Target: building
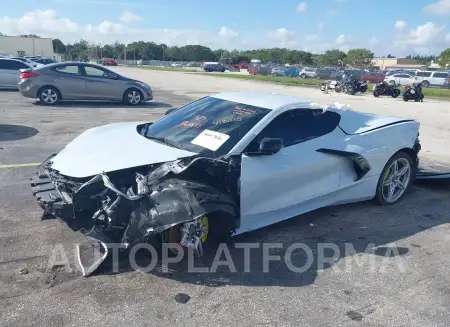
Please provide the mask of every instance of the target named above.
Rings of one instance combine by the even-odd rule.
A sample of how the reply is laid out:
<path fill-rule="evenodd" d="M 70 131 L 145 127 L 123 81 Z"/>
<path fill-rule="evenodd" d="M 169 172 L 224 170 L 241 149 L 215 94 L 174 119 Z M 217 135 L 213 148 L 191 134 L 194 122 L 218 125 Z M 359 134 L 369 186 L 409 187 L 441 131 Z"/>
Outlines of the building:
<path fill-rule="evenodd" d="M 39 56 L 43 57 L 52 58 L 54 54 L 53 51 L 53 44 L 51 38 L 36 38 L 30 37 L 8 36 L 0 36 L 0 54 L 6 55 L 17 56 Z"/>
<path fill-rule="evenodd" d="M 421 64 L 420 60 L 404 58 L 374 58 L 372 61 L 372 66 L 377 67 L 382 70 L 394 68 L 402 69 L 400 68 L 411 69 L 426 69 L 427 67 L 428 66 Z"/>

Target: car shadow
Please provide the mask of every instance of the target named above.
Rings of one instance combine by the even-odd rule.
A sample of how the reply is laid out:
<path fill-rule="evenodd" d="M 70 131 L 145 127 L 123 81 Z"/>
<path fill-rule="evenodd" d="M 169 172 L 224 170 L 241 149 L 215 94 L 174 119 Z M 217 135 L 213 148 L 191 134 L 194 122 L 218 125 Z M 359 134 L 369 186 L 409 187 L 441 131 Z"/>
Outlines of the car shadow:
<path fill-rule="evenodd" d="M 202 258 L 196 258 L 192 261 L 184 259 L 180 262 L 163 265 L 160 259 L 148 273 L 160 277 L 188 283 L 217 287 L 227 285 L 299 287 L 313 283 L 321 271 L 329 269 L 337 270 L 360 268 L 362 259 L 364 263 L 364 269 L 375 269 L 374 273 L 389 266 L 395 268 L 395 261 L 408 256 L 411 248 L 421 247 L 421 244 L 405 243 L 404 239 L 431 228 L 450 222 L 450 216 L 444 213 L 450 209 L 448 193 L 425 189 L 414 185 L 405 199 L 394 206 L 380 207 L 368 202 L 325 208 L 256 231 L 231 238 L 230 242 L 206 253 Z M 154 263 L 152 257 L 147 250 L 142 250 L 134 256 L 136 264 L 132 266 L 123 261 L 119 273 L 136 270 L 143 271 Z M 279 257 L 269 262 L 268 254 Z M 105 268 L 100 274 L 113 274 Z M 242 247 L 250 247 L 247 255 Z M 401 246 L 395 245 L 402 239 Z"/>
<path fill-rule="evenodd" d="M 0 124 L 0 141 L 15 141 L 29 138 L 34 136 L 40 132 L 35 128 L 27 126 L 21 125 Z"/>
<path fill-rule="evenodd" d="M 173 105 L 166 103 L 162 102 L 152 101 L 144 102 L 139 105 L 135 106 L 129 106 L 120 102 L 104 101 L 65 101 L 61 102 L 56 105 L 50 106 L 43 105 L 38 101 L 34 101 L 33 105 L 42 107 L 55 108 L 89 108 L 93 109 L 102 108 L 130 108 L 128 109 L 137 108 L 171 108 Z"/>

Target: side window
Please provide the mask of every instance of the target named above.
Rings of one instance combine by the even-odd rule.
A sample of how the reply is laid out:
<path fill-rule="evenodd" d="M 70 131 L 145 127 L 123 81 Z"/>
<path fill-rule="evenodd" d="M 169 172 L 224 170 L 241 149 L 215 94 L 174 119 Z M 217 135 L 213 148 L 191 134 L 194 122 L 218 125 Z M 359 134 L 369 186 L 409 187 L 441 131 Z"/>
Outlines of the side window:
<path fill-rule="evenodd" d="M 109 71 L 100 69 L 96 67 L 88 66 L 84 66 L 86 76 L 91 77 L 102 77 L 106 78 L 110 76 L 111 74 Z"/>
<path fill-rule="evenodd" d="M 438 78 L 448 78 L 449 76 L 449 74 L 447 73 L 434 73 L 433 77 Z"/>
<path fill-rule="evenodd" d="M 0 69 L 9 70 L 14 70 L 25 69 L 30 68 L 30 67 L 23 63 L 19 61 L 11 60 L 1 60 L 0 63 Z"/>
<path fill-rule="evenodd" d="M 327 111 L 306 109 L 294 109 L 281 114 L 272 120 L 256 137 L 250 146 L 252 151 L 256 151 L 262 139 L 266 137 L 273 138 L 281 138 L 285 147 L 293 145 L 315 138 L 322 136 L 331 132 L 338 126 L 340 119 L 340 114 L 331 111 Z"/>
<path fill-rule="evenodd" d="M 431 72 L 419 72 L 418 71 L 417 76 L 424 77 L 429 77 L 431 76 Z"/>
<path fill-rule="evenodd" d="M 58 66 L 52 69 L 60 73 L 72 75 L 81 75 L 79 70 L 79 66 L 75 65 L 66 65 L 62 66 Z"/>

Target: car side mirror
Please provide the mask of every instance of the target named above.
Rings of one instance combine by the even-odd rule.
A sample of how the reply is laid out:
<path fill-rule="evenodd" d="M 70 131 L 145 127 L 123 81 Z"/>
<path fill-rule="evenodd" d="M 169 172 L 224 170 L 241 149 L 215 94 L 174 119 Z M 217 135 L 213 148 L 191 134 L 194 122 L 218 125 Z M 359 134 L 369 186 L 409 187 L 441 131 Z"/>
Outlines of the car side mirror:
<path fill-rule="evenodd" d="M 167 115 L 179 109 L 180 108 L 170 108 L 172 109 L 168 109 L 165 113 L 165 115 Z"/>
<path fill-rule="evenodd" d="M 258 151 L 254 152 L 250 152 L 244 153 L 248 156 L 258 156 L 271 155 L 275 154 L 281 150 L 284 147 L 282 139 L 276 138 L 269 138 L 265 137 L 261 142 L 259 146 Z"/>

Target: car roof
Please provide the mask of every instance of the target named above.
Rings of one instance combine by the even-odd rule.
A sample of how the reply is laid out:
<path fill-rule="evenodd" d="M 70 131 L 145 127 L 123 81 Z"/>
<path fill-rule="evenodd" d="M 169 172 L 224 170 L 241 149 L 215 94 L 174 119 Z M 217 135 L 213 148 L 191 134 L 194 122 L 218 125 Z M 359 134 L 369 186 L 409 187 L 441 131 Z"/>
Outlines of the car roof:
<path fill-rule="evenodd" d="M 0 60 L 8 60 L 22 63 L 26 63 L 26 64 L 28 63 L 17 59 L 9 58 L 1 58 L 0 56 Z"/>
<path fill-rule="evenodd" d="M 293 96 L 289 96 L 275 93 L 271 93 L 250 91 L 240 91 L 236 92 L 225 92 L 212 95 L 210 96 L 212 97 L 224 100 L 240 103 L 247 105 L 264 108 L 272 110 L 281 109 L 287 106 L 294 105 L 304 106 L 305 109 L 311 108 L 312 101 L 310 100 L 298 98 Z"/>

